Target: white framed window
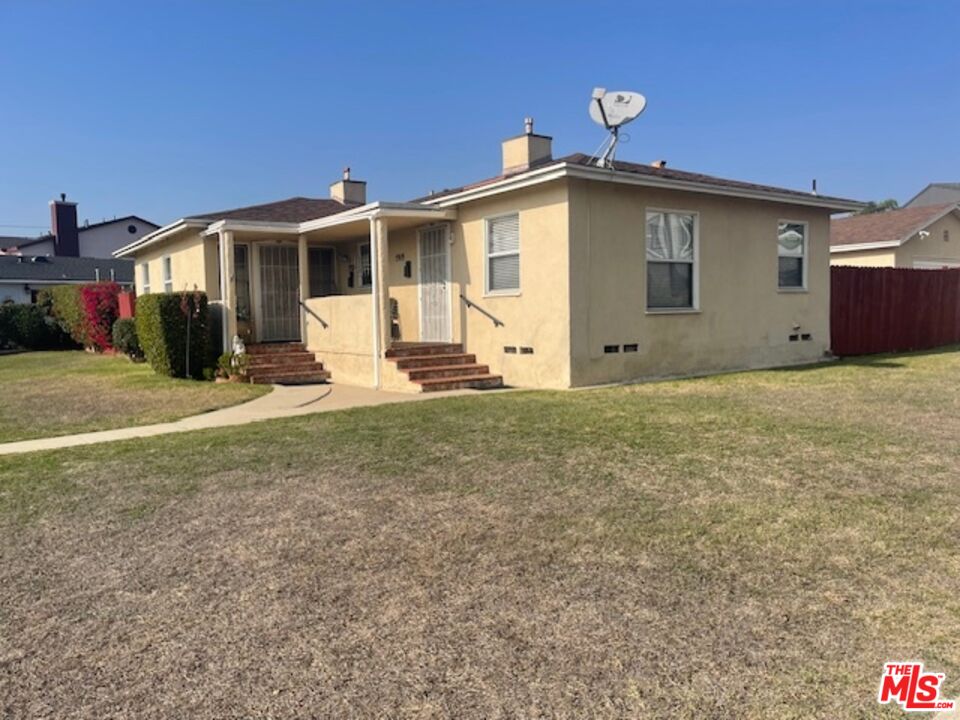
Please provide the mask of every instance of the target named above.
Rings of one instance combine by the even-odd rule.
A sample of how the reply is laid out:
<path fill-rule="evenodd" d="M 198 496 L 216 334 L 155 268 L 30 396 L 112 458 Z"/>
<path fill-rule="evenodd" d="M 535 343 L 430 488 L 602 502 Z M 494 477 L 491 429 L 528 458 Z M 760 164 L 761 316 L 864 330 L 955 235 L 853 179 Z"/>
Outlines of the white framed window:
<path fill-rule="evenodd" d="M 140 265 L 142 294 L 146 294 L 150 293 L 150 281 L 149 264 L 146 262 Z"/>
<path fill-rule="evenodd" d="M 486 219 L 485 244 L 485 294 L 515 294 L 520 292 L 520 242 L 519 213 L 510 214 Z"/>
<path fill-rule="evenodd" d="M 359 283 L 360 287 L 370 287 L 372 283 L 371 245 L 368 243 L 360 245 L 358 251 Z"/>
<path fill-rule="evenodd" d="M 650 210 L 646 214 L 646 239 L 647 311 L 671 311 L 694 310 L 698 309 L 698 275 L 699 216 L 696 212 L 659 210 Z"/>
<path fill-rule="evenodd" d="M 808 228 L 807 223 L 781 220 L 778 224 L 778 288 L 783 289 L 802 290 L 806 288 L 807 277 L 807 244 Z"/>
<path fill-rule="evenodd" d="M 172 261 L 170 256 L 163 256 L 162 261 L 163 289 L 165 293 L 171 293 L 173 290 Z"/>

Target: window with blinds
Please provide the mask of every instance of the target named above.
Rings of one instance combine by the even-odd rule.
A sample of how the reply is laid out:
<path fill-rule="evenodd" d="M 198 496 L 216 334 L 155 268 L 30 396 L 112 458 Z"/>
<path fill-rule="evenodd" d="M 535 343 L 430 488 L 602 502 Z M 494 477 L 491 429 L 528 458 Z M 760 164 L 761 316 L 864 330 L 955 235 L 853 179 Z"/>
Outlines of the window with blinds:
<path fill-rule="evenodd" d="M 519 214 L 487 219 L 486 233 L 486 293 L 513 292 L 520 290 L 520 259 Z"/>

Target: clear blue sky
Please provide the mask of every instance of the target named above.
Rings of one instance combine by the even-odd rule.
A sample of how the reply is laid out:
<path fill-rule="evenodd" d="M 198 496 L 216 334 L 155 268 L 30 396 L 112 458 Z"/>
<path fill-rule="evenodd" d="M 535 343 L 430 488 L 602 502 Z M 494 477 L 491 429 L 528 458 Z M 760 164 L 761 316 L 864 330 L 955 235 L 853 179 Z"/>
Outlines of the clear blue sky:
<path fill-rule="evenodd" d="M 951 1 L 654 2 L 350 2 L 72 2 L 0 1 L 0 229 L 0 234 L 30 234 L 42 228 L 18 229 L 8 225 L 47 226 L 47 201 L 62 191 L 80 203 L 80 219 L 137 213 L 162 224 L 187 214 L 301 195 L 323 196 L 344 165 L 350 164 L 373 198 L 399 200 L 497 173 L 500 139 L 521 132 L 524 115 L 535 116 L 537 131 L 554 136 L 554 154 L 595 150 L 604 133 L 586 115 L 592 86 L 639 90 L 648 96 L 648 110 L 633 126 L 619 158 L 645 162 L 664 157 L 673 167 L 806 190 L 816 176 L 821 192 L 865 199 L 896 197 L 903 202 L 929 181 L 960 181 L 960 2 Z"/>

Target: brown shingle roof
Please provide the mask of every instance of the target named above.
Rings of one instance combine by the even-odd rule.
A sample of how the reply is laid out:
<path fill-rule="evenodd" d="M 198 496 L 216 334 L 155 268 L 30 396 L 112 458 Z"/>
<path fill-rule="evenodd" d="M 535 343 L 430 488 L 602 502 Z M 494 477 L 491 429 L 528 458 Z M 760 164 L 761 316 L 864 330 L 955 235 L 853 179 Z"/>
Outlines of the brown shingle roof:
<path fill-rule="evenodd" d="M 813 196 L 808 192 L 721 178 L 704 174 L 616 160 L 614 166 L 616 171 L 712 186 L 734 190 L 774 193 L 808 200 Z M 418 202 L 435 199 L 496 182 L 526 170 L 508 175 L 501 175 L 456 188 L 447 189 L 416 200 Z M 584 166 L 594 166 L 595 158 L 583 153 L 576 153 L 541 163 L 538 166 L 545 167 L 553 164 L 566 163 Z M 827 202 L 836 201 L 846 203 L 851 201 L 829 196 L 817 196 L 818 199 Z"/>
<path fill-rule="evenodd" d="M 298 223 L 335 214 L 357 206 L 356 204 L 342 203 L 332 199 L 320 198 L 292 197 L 288 199 L 269 203 L 188 216 L 192 219 L 215 220 L 227 219 L 272 222 L 281 222 Z"/>
<path fill-rule="evenodd" d="M 836 219 L 831 221 L 831 233 L 830 242 L 831 246 L 869 243 L 901 241 L 927 226 L 954 204 L 942 204 L 938 205 L 913 207 Z"/>

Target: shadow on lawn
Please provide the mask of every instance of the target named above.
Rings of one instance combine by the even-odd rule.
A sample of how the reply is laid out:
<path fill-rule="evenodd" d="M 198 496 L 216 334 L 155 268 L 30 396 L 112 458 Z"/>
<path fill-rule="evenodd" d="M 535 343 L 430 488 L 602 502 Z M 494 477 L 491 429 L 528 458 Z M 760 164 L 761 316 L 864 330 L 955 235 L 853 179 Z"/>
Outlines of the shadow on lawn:
<path fill-rule="evenodd" d="M 950 345 L 936 348 L 898 353 L 882 353 L 878 354 L 841 357 L 836 362 L 818 363 L 796 366 L 787 366 L 770 369 L 773 372 L 805 372 L 822 370 L 838 366 L 849 366 L 880 369 L 901 369 L 908 365 L 901 360 L 905 358 L 943 355 L 960 352 L 960 345 Z"/>

